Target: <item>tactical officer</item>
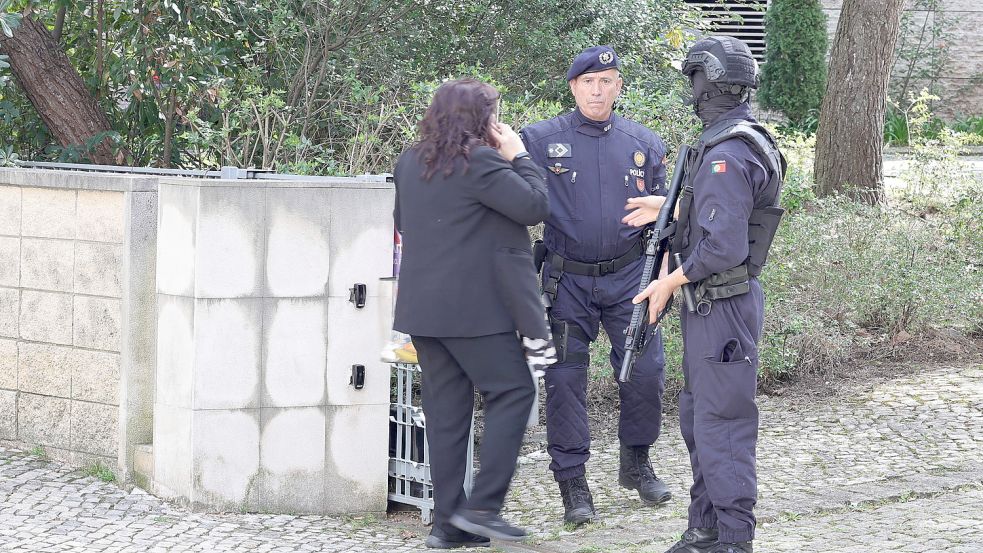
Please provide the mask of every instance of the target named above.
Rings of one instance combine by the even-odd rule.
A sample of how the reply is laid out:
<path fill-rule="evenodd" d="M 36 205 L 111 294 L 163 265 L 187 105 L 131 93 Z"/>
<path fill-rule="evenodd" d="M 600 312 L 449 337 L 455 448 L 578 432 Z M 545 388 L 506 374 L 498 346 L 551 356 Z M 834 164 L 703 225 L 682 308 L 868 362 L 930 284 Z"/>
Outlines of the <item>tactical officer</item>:
<path fill-rule="evenodd" d="M 758 342 L 762 331 L 764 300 L 758 278 L 783 211 L 777 205 L 786 163 L 770 134 L 752 118 L 749 103 L 750 90 L 758 86 L 757 65 L 747 45 L 732 37 L 721 36 L 702 39 L 690 49 L 681 70 L 692 82 L 694 108 L 705 128 L 686 165 L 684 187 L 679 200 L 679 220 L 670 251 L 682 253 L 683 264 L 666 277 L 656 280 L 633 300 L 637 303 L 648 297 L 652 321 L 678 287 L 686 286 L 695 300 L 695 311 L 681 310 L 685 388 L 680 395 L 680 428 L 689 452 L 694 479 L 688 518 L 689 528 L 669 552 L 751 553 L 755 527 L 756 479 L 755 462 L 758 416 L 755 400 Z"/>
<path fill-rule="evenodd" d="M 574 111 L 527 127 L 520 133 L 533 160 L 546 169 L 551 215 L 545 222 L 544 241 L 537 244 L 538 259 L 544 260 L 541 275 L 559 360 L 546 371 L 546 416 L 548 447 L 552 460 L 550 467 L 559 484 L 567 523 L 582 524 L 597 516 L 584 472 L 590 445 L 586 399 L 589 342 L 595 340 L 601 323 L 612 340 L 610 362 L 617 371 L 623 358 L 623 334 L 632 313 L 631 298 L 637 291 L 643 267 L 641 230 L 621 222 L 627 199 L 665 194 L 665 144 L 655 132 L 613 113 L 613 105 L 622 88 L 619 59 L 611 47 L 601 46 L 586 49 L 575 58 L 566 76 L 577 106 Z M 660 504 L 672 497 L 664 483 L 656 477 L 649 459 L 649 448 L 659 436 L 664 385 L 662 336 L 657 336 L 644 359 L 640 359 L 632 382 L 620 385 L 619 438 L 621 442 L 619 484 L 637 491 L 646 504 Z"/>

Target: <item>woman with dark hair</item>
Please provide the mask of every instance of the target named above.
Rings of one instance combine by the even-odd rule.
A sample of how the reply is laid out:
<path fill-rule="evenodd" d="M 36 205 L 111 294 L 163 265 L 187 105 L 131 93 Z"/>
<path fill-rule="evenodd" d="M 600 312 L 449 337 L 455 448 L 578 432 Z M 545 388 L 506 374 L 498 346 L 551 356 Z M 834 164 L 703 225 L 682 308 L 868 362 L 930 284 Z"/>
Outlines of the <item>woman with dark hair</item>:
<path fill-rule="evenodd" d="M 529 158 L 518 135 L 510 127 L 497 121 L 498 93 L 493 87 L 472 79 L 449 81 L 440 87 L 419 126 L 419 141 L 400 156 L 395 168 L 396 197 L 395 222 L 401 234 L 403 249 L 394 328 L 412 336 L 422 369 L 422 393 L 435 502 L 433 527 L 425 545 L 442 549 L 488 545 L 488 539 L 520 540 L 526 532 L 507 523 L 499 516 L 514 470 L 526 422 L 536 393 L 520 336 L 526 337 L 526 344 L 542 344 L 550 340 L 531 255 L 527 226 L 538 224 L 550 214 L 544 176 Z M 484 398 L 485 428 L 480 449 L 480 467 L 469 499 L 463 486 L 475 388 Z"/>

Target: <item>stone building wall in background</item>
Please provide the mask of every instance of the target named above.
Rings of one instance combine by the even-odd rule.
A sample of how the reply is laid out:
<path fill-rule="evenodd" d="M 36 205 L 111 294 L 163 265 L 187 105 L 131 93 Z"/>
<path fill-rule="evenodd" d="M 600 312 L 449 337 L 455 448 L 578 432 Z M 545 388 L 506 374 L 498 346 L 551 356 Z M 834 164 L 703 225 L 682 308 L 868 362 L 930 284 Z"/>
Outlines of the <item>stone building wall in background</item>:
<path fill-rule="evenodd" d="M 980 30 L 983 26 L 983 3 L 978 0 L 943 0 L 942 4 L 945 16 L 950 23 L 946 31 L 950 36 L 946 44 L 949 50 L 949 62 L 938 81 L 940 101 L 934 110 L 937 115 L 947 118 L 983 115 L 983 95 L 980 91 L 980 86 L 983 82 L 983 41 L 980 37 Z M 823 5 L 828 17 L 829 36 L 832 45 L 843 0 L 823 0 Z M 907 9 L 912 12 L 913 21 L 917 26 L 931 16 L 928 11 L 915 9 L 914 0 L 909 0 Z M 920 89 L 929 86 L 928 82 L 915 82 L 908 89 L 917 94 Z M 896 90 L 897 74 L 891 90 Z"/>

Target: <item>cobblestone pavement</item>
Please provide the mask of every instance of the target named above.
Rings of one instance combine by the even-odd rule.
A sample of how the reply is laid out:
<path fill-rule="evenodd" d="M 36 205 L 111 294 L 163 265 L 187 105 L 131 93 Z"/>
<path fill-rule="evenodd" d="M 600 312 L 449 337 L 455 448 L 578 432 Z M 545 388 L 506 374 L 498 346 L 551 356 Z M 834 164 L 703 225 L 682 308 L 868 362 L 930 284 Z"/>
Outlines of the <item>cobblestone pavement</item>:
<path fill-rule="evenodd" d="M 758 452 L 759 488 L 757 550 L 778 552 L 983 551 L 983 365 L 935 367 L 920 373 L 872 383 L 850 393 L 819 399 L 760 398 L 761 428 Z M 135 490 L 131 493 L 23 452 L 0 448 L 0 552 L 246 551 L 419 552 L 428 529 L 409 515 L 386 519 L 192 513 Z M 674 492 L 674 498 L 664 507 L 644 507 L 633 493 L 619 488 L 616 483 L 618 446 L 612 437 L 597 438 L 587 472 L 602 520 L 573 531 L 562 527 L 559 494 L 547 470 L 548 458 L 543 444 L 531 444 L 523 455 L 507 506 L 506 517 L 531 529 L 533 537 L 521 545 L 500 545 L 501 550 L 511 552 L 662 552 L 684 529 L 689 468 L 676 422 L 669 420 L 655 450 L 656 470 Z"/>

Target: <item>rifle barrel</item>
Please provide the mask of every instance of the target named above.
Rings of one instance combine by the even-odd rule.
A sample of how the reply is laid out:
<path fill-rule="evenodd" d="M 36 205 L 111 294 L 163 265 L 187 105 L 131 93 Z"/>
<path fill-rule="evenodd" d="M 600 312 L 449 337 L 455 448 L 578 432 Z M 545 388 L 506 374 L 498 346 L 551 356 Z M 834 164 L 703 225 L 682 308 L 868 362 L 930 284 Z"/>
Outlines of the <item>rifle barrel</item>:
<path fill-rule="evenodd" d="M 653 233 L 645 249 L 645 262 L 638 292 L 641 293 L 658 275 L 661 270 L 662 260 L 668 248 L 669 236 L 665 236 L 665 231 L 671 222 L 684 177 L 685 165 L 690 149 L 687 145 L 683 145 L 678 153 L 671 182 L 667 190 L 666 199 L 661 208 L 653 227 Z M 644 301 L 634 306 L 631 319 L 625 331 L 626 339 L 622 366 L 618 376 L 620 382 L 627 382 L 630 378 L 633 367 L 646 342 L 649 331 L 648 314 L 648 301 Z"/>

